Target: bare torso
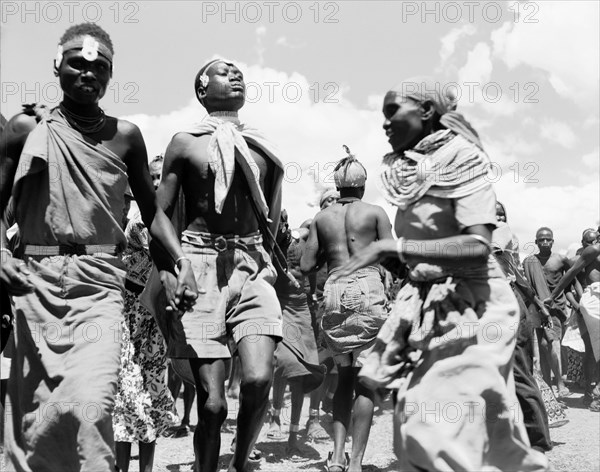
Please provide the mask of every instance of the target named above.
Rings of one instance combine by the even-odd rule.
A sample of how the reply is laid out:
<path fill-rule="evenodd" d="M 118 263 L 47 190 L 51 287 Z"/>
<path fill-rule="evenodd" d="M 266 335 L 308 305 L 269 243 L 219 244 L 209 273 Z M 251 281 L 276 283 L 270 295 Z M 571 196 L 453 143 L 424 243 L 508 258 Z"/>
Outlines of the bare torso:
<path fill-rule="evenodd" d="M 259 227 L 251 203 L 249 190 L 242 170 L 236 165 L 232 184 L 226 198 L 221 215 L 215 211 L 214 190 L 215 178 L 209 167 L 209 156 L 207 150 L 211 135 L 204 135 L 197 137 L 185 134 L 181 134 L 177 137 L 185 142 L 184 163 L 181 175 L 181 183 L 186 203 L 187 229 L 216 234 L 232 234 L 245 235 L 258 231 Z M 275 164 L 270 160 L 257 148 L 249 146 L 252 156 L 256 162 L 259 174 L 259 185 L 266 196 L 270 195 L 271 189 L 267 187 L 267 182 L 271 182 Z"/>
<path fill-rule="evenodd" d="M 584 288 L 596 282 L 600 282 L 600 244 L 594 244 L 593 246 L 597 253 L 595 259 L 589 264 L 585 267 L 583 271 L 585 276 L 584 281 Z"/>
<path fill-rule="evenodd" d="M 548 258 L 536 253 L 536 256 L 541 262 L 550 290 L 552 290 L 560 279 L 569 268 L 569 264 L 566 258 L 556 253 L 552 253 Z"/>
<path fill-rule="evenodd" d="M 357 199 L 347 203 L 337 203 L 321 211 L 315 218 L 319 243 L 319 247 L 325 251 L 328 270 L 330 271 L 346 263 L 354 254 L 363 249 L 372 242 L 385 237 L 380 232 L 378 228 L 380 221 L 382 209 L 377 206 L 365 203 Z"/>

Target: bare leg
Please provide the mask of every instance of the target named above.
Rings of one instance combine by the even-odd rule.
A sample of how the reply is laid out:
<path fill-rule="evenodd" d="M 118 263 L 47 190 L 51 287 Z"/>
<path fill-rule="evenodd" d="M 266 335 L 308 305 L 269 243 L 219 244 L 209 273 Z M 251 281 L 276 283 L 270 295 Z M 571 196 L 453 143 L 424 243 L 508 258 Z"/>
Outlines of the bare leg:
<path fill-rule="evenodd" d="M 190 422 L 190 415 L 194 400 L 195 394 L 195 387 L 191 384 L 184 382 L 183 402 L 184 404 L 184 414 L 181 421 L 182 425 L 189 426 Z"/>
<path fill-rule="evenodd" d="M 267 436 L 271 439 L 282 439 L 281 422 L 280 415 L 283 404 L 286 382 L 280 371 L 276 371 L 273 376 L 272 401 L 273 408 L 271 414 L 271 419 Z"/>
<path fill-rule="evenodd" d="M 173 368 L 169 364 L 168 373 L 168 387 L 171 394 L 175 402 L 179 396 L 180 390 L 183 382 L 180 376 L 175 372 Z"/>
<path fill-rule="evenodd" d="M 561 348 L 560 341 L 554 340 L 551 345 L 550 354 L 551 363 L 551 367 L 555 377 L 559 393 L 559 397 L 561 392 L 567 391 L 562 375 Z"/>
<path fill-rule="evenodd" d="M 551 347 L 549 342 L 545 338 L 543 334 L 543 329 L 538 329 L 538 337 L 540 361 L 540 368 L 544 381 L 550 386 L 552 386 L 551 377 L 550 358 L 551 360 Z"/>
<path fill-rule="evenodd" d="M 228 386 L 227 395 L 231 398 L 237 399 L 239 397 L 240 383 L 240 362 L 239 355 L 236 353 L 233 357 L 232 362 L 231 369 L 228 382 Z"/>
<path fill-rule="evenodd" d="M 130 463 L 131 451 L 132 443 L 118 441 L 115 443 L 116 447 L 116 464 L 118 472 L 128 472 Z"/>
<path fill-rule="evenodd" d="M 334 450 L 332 458 L 333 462 L 341 464 L 345 464 L 345 445 L 347 433 L 351 417 L 353 394 L 354 396 L 354 374 L 352 366 L 342 367 L 338 364 L 338 381 L 333 403 L 333 422 L 334 444 Z"/>
<path fill-rule="evenodd" d="M 268 403 L 268 398 L 273 376 L 273 356 L 276 345 L 274 339 L 268 336 L 257 335 L 259 336 L 247 336 L 241 339 L 238 345 L 238 351 L 241 363 L 240 407 L 237 419 L 237 439 L 235 451 L 229 467 L 229 472 L 246 472 L 248 457 L 256 441 L 266 414 Z"/>
<path fill-rule="evenodd" d="M 155 449 L 155 441 L 148 443 L 143 442 L 139 441 L 139 454 L 140 468 L 140 472 L 152 472 Z"/>
<path fill-rule="evenodd" d="M 288 455 L 295 455 L 302 456 L 304 455 L 298 446 L 299 423 L 302 411 L 304 400 L 304 395 L 302 381 L 297 379 L 290 381 L 291 399 L 291 409 L 290 428 L 287 452 Z"/>
<path fill-rule="evenodd" d="M 197 395 L 198 423 L 194 434 L 195 470 L 199 472 L 217 472 L 221 442 L 220 429 L 227 416 L 227 407 L 224 390 L 224 385 L 226 374 L 225 359 L 190 359 L 190 365 L 195 379 Z"/>
<path fill-rule="evenodd" d="M 350 463 L 348 468 L 348 472 L 358 472 L 362 471 L 362 463 L 370 432 L 373 417 L 374 405 L 374 392 L 365 388 L 355 380 L 356 398 L 352 418 L 353 423 L 352 430 L 352 450 Z M 354 374 L 356 377 L 359 369 L 354 369 Z"/>

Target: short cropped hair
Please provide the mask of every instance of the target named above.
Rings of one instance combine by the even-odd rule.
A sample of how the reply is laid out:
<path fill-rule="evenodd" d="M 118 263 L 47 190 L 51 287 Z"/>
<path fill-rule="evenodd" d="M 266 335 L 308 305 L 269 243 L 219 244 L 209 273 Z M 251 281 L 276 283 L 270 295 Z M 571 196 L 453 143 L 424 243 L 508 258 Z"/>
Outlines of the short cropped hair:
<path fill-rule="evenodd" d="M 114 55 L 113 43 L 108 33 L 98 25 L 94 23 L 82 23 L 70 27 L 65 32 L 60 39 L 59 44 L 61 45 L 74 38 L 87 35 L 91 36 L 103 43 Z"/>

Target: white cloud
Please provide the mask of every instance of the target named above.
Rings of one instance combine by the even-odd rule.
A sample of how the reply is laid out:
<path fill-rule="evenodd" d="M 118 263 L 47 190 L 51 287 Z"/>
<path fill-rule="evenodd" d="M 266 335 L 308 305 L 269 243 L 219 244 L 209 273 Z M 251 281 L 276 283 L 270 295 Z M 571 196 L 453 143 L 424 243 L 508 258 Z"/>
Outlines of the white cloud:
<path fill-rule="evenodd" d="M 459 83 L 464 84 L 468 82 L 474 82 L 482 85 L 488 83 L 492 72 L 493 67 L 491 59 L 491 51 L 490 46 L 480 41 L 468 54 L 466 64 L 459 70 L 458 75 Z"/>
<path fill-rule="evenodd" d="M 301 42 L 293 43 L 285 36 L 281 36 L 275 41 L 276 45 L 289 48 L 292 49 L 299 49 L 305 46 L 305 43 Z"/>
<path fill-rule="evenodd" d="M 267 30 L 265 26 L 260 26 L 255 29 L 256 38 L 256 42 L 255 49 L 257 53 L 257 60 L 259 65 L 264 65 L 264 54 L 266 49 L 263 43 L 263 39 L 266 34 Z"/>
<path fill-rule="evenodd" d="M 596 148 L 595 150 L 583 156 L 581 159 L 585 167 L 591 170 L 598 172 L 600 169 L 600 149 Z"/>
<path fill-rule="evenodd" d="M 458 28 L 454 28 L 447 34 L 441 38 L 441 47 L 440 51 L 441 65 L 442 67 L 446 62 L 455 52 L 457 43 L 460 39 L 466 36 L 471 36 L 476 33 L 476 29 L 474 25 L 469 23 Z"/>
<path fill-rule="evenodd" d="M 494 52 L 511 68 L 523 64 L 546 71 L 550 83 L 559 95 L 573 100 L 582 105 L 597 107 L 600 60 L 598 52 L 599 46 L 599 2 L 591 1 L 529 2 L 536 11 L 532 9 L 515 24 L 506 23 L 492 34 L 494 45 Z"/>
<path fill-rule="evenodd" d="M 549 119 L 544 119 L 540 125 L 541 137 L 567 148 L 573 148 L 577 141 L 577 137 L 569 125 L 563 122 Z"/>

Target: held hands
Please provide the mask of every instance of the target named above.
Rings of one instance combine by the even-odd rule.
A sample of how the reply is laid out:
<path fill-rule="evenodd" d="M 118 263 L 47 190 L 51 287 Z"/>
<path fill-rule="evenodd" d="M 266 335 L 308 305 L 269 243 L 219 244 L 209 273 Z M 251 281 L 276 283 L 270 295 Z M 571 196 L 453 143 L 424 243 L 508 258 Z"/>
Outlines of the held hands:
<path fill-rule="evenodd" d="M 34 292 L 34 287 L 29 278 L 31 274 L 27 267 L 26 263 L 22 260 L 9 256 L 7 251 L 3 249 L 1 253 L 0 276 L 0 282 L 2 282 L 11 296 L 21 296 Z"/>
<path fill-rule="evenodd" d="M 198 290 L 195 278 L 190 261 L 186 259 L 182 259 L 179 265 L 179 272 L 177 278 L 172 272 L 164 270 L 160 272 L 160 276 L 161 282 L 165 290 L 167 298 L 167 305 L 166 309 L 168 312 L 177 313 L 180 319 L 186 311 L 191 312 L 195 303 L 199 293 L 205 293 L 205 289 Z"/>

